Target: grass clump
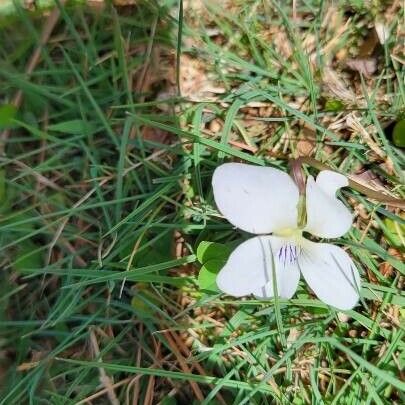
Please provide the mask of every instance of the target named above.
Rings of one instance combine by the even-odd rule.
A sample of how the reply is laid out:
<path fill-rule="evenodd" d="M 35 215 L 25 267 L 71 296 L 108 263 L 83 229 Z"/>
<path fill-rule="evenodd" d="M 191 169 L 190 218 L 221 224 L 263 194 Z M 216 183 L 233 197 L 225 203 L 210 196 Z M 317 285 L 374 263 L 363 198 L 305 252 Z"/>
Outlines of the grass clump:
<path fill-rule="evenodd" d="M 193 402 L 204 404 L 372 404 L 402 403 L 404 386 L 401 377 L 403 349 L 403 216 L 398 208 L 403 194 L 403 151 L 394 144 L 387 128 L 400 117 L 404 101 L 402 65 L 398 50 L 400 10 L 375 6 L 369 14 L 363 6 L 309 2 L 291 5 L 277 2 L 184 2 L 184 8 L 168 0 L 115 8 L 107 5 L 100 9 L 58 3 L 49 16 L 34 15 L 17 7 L 12 19 L 1 20 L 0 81 L 2 89 L 0 118 L 4 153 L 0 160 L 1 305 L 2 403 L 108 403 L 177 404 Z M 363 283 L 361 305 L 342 314 L 318 301 L 302 282 L 293 300 L 260 301 L 251 298 L 238 300 L 198 288 L 198 247 L 203 240 L 233 247 L 246 237 L 220 218 L 212 201 L 211 176 L 216 166 L 229 159 L 287 169 L 289 158 L 307 158 L 306 172 L 316 174 L 323 164 L 350 175 L 353 181 L 377 192 L 377 199 L 350 187 L 342 194 L 357 216 L 352 230 L 337 242 L 346 248 L 360 269 Z M 389 39 L 374 46 L 370 55 L 363 55 L 367 38 L 378 20 L 389 28 Z M 353 69 L 346 60 L 374 60 L 374 73 Z M 396 205 L 383 203 L 385 194 L 400 202 Z M 29 65 L 38 48 L 40 52 L 32 70 Z"/>

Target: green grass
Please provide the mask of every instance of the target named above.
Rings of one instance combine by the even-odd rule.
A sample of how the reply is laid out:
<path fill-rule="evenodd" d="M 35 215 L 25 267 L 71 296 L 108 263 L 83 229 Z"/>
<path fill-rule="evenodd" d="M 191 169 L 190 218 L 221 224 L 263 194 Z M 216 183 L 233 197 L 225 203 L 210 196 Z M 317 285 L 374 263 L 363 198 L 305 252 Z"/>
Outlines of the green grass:
<path fill-rule="evenodd" d="M 60 6 L 60 18 L 31 76 L 25 69 L 37 45 L 46 19 L 17 7 L 12 17 L 0 18 L 0 107 L 10 103 L 19 89 L 24 99 L 12 121 L 13 110 L 5 108 L 0 115 L 0 130 L 11 129 L 0 164 L 0 262 L 2 267 L 0 289 L 0 404 L 77 404 L 100 392 L 93 403 L 143 403 L 260 404 L 399 404 L 405 402 L 402 369 L 404 361 L 403 294 L 403 215 L 400 210 L 371 199 L 350 187 L 340 194 L 358 215 L 350 232 L 335 243 L 348 249 L 362 276 L 361 304 L 343 315 L 315 298 L 302 280 L 293 300 L 238 299 L 198 290 L 197 247 L 202 240 L 234 245 L 246 238 L 219 216 L 212 199 L 211 174 L 223 161 L 236 160 L 288 170 L 288 160 L 299 155 L 298 141 L 311 135 L 312 157 L 350 176 L 369 170 L 395 198 L 403 198 L 403 150 L 396 148 L 384 127 L 400 116 L 404 109 L 403 68 L 393 56 L 397 40 L 395 30 L 403 17 L 399 11 L 390 17 L 391 36 L 382 48 L 377 71 L 371 80 L 349 71 L 334 56 L 341 50 L 353 58 L 375 17 L 385 17 L 383 4 L 366 7 L 361 1 L 342 4 L 333 14 L 340 22 L 323 24 L 331 8 L 324 1 L 297 2 L 298 21 L 293 19 L 291 5 L 283 2 L 233 1 L 231 7 L 207 1 L 202 11 L 185 3 L 184 11 L 175 0 L 137 2 L 137 6 L 97 11 L 84 6 Z M 343 110 L 328 112 L 325 103 L 337 99 L 321 78 L 330 66 L 358 97 L 357 104 L 342 99 Z M 353 132 L 342 118 L 354 113 L 383 154 L 380 158 L 359 131 Z M 194 89 L 188 90 L 181 82 L 191 80 L 190 60 L 199 61 Z M 277 37 L 282 32 L 282 44 L 290 43 L 292 55 L 283 55 Z M 106 392 L 102 377 L 105 373 L 116 387 Z M 337 38 L 327 55 L 321 51 L 332 39 Z M 317 174 L 316 166 L 305 165 L 306 174 Z M 335 32 L 350 18 L 349 24 L 338 38 Z"/>

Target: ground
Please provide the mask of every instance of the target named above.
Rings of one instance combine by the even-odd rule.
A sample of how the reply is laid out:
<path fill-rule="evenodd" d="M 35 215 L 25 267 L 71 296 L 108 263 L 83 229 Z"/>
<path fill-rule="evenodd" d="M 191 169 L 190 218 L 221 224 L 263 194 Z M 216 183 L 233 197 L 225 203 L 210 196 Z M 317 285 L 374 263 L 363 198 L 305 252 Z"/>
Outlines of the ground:
<path fill-rule="evenodd" d="M 0 321 L 0 403 L 63 404 L 339 404 L 399 404 L 404 402 L 403 256 L 404 252 L 403 124 L 404 110 L 403 8 L 400 1 L 290 2 L 263 1 L 155 0 L 106 4 L 101 1 L 58 3 L 51 9 L 47 3 L 24 2 L 25 9 L 0 0 L 0 207 L 1 316 Z M 223 255 L 248 236 L 233 228 L 218 212 L 213 201 L 211 178 L 214 169 L 224 161 L 238 161 L 289 170 L 290 161 L 299 158 L 306 176 L 328 167 L 346 174 L 352 183 L 338 195 L 355 214 L 352 230 L 334 242 L 345 249 L 355 261 L 362 277 L 361 302 L 352 310 L 341 312 L 320 302 L 302 280 L 293 299 L 258 300 L 252 297 L 237 299 L 201 287 L 201 251 L 211 241 Z"/>

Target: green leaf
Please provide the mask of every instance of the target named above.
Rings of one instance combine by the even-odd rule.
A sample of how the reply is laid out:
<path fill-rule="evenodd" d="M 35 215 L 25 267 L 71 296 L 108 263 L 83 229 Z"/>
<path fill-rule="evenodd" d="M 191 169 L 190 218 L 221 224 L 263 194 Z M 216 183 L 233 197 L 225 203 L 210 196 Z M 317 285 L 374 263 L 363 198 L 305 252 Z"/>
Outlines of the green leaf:
<path fill-rule="evenodd" d="M 1 169 L 0 172 L 0 205 L 2 205 L 6 199 L 6 178 L 4 169 Z"/>
<path fill-rule="evenodd" d="M 209 405 L 220 405 L 220 402 L 214 398 L 209 401 Z M 202 405 L 204 402 L 198 400 L 194 400 L 192 403 L 192 405 Z"/>
<path fill-rule="evenodd" d="M 214 242 L 202 241 L 199 245 L 196 252 L 198 261 L 202 264 L 210 260 L 215 259 L 227 259 L 231 253 L 231 249 L 226 245 Z"/>
<path fill-rule="evenodd" d="M 131 265 L 138 267 L 143 267 L 171 260 L 173 257 L 172 251 L 173 243 L 173 232 L 171 231 L 164 234 L 164 235 L 155 240 L 151 243 L 152 236 L 155 238 L 155 234 L 150 236 L 151 237 L 144 236 L 143 241 L 136 254 Z M 137 239 L 135 239 L 119 252 L 120 259 L 128 258 L 131 254 Z M 149 245 L 145 249 L 144 247 L 145 243 Z"/>
<path fill-rule="evenodd" d="M 177 405 L 177 402 L 175 398 L 174 397 L 170 397 L 169 396 L 165 397 L 161 402 L 160 401 L 161 405 Z"/>
<path fill-rule="evenodd" d="M 299 396 L 295 396 L 292 402 L 292 405 L 304 405 L 305 403 L 303 399 Z"/>
<path fill-rule="evenodd" d="M 215 281 L 219 272 L 225 264 L 231 252 L 231 248 L 226 245 L 214 242 L 202 241 L 197 248 L 197 258 L 202 265 L 203 265 L 199 273 L 197 281 L 200 288 L 201 289 L 213 291 L 219 291 Z"/>
<path fill-rule="evenodd" d="M 40 269 L 43 264 L 43 252 L 38 246 L 31 242 L 26 242 L 25 246 L 19 250 L 16 256 L 16 260 L 14 262 L 14 268 L 17 270 L 22 271 L 26 269 Z"/>
<path fill-rule="evenodd" d="M 248 323 L 251 324 L 251 320 L 252 322 L 250 311 L 245 309 L 241 309 L 236 312 L 229 320 L 226 324 L 224 329 L 221 334 L 221 337 L 225 337 L 228 338 L 238 329 L 244 324 Z"/>
<path fill-rule="evenodd" d="M 131 306 L 137 311 L 138 315 L 144 318 L 149 318 L 153 317 L 156 312 L 156 308 L 153 306 L 159 307 L 159 302 L 150 289 L 149 285 L 146 283 L 136 283 L 136 291 L 134 296 L 131 301 Z"/>
<path fill-rule="evenodd" d="M 334 112 L 338 112 L 343 110 L 344 109 L 344 105 L 341 100 L 335 99 L 329 99 L 331 100 L 327 100 L 325 104 L 325 110 L 327 111 Z"/>
<path fill-rule="evenodd" d="M 73 120 L 63 122 L 56 124 L 48 126 L 48 130 L 67 134 L 75 135 L 79 135 L 84 133 L 88 133 L 91 129 L 91 128 L 85 121 L 79 119 Z"/>
<path fill-rule="evenodd" d="M 386 228 L 385 230 L 384 228 L 384 233 L 387 238 L 391 242 L 393 246 L 398 247 L 405 247 L 404 243 L 405 237 L 405 225 L 392 220 L 388 218 L 384 219 L 384 221 Z"/>
<path fill-rule="evenodd" d="M 134 262 L 135 265 L 139 267 L 143 267 L 167 261 L 173 258 L 172 252 L 173 240 L 173 232 L 168 232 L 157 240 L 151 245 L 140 253 L 136 255 Z M 149 241 L 145 237 L 145 242 Z"/>
<path fill-rule="evenodd" d="M 28 213 L 23 211 L 17 212 L 10 217 L 2 221 L 2 226 L 8 226 L 10 236 L 14 237 L 13 232 L 17 232 L 20 234 L 24 233 L 28 233 L 34 230 L 35 226 L 34 220 L 32 222 L 33 217 Z"/>
<path fill-rule="evenodd" d="M 1 106 L 0 107 L 0 129 L 9 128 L 14 126 L 14 124 L 13 120 L 15 117 L 17 113 L 17 109 L 14 105 L 10 104 L 5 104 Z"/>
<path fill-rule="evenodd" d="M 206 262 L 202 267 L 199 273 L 197 281 L 200 288 L 201 289 L 209 290 L 214 291 L 219 291 L 219 290 L 216 284 L 216 278 L 219 272 L 226 263 L 226 259 L 213 259 Z"/>
<path fill-rule="evenodd" d="M 395 125 L 393 131 L 393 143 L 397 146 L 402 148 L 405 147 L 405 120 L 399 120 Z"/>

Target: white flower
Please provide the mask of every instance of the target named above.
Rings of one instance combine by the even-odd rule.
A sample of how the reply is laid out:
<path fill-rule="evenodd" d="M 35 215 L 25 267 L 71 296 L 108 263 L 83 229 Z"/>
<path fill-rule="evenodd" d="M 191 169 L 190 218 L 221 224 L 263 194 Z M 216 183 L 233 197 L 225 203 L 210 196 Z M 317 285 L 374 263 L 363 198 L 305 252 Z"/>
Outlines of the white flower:
<path fill-rule="evenodd" d="M 358 271 L 348 254 L 342 248 L 326 243 L 315 243 L 301 236 L 304 231 L 321 238 L 336 238 L 343 235 L 350 229 L 352 222 L 352 215 L 343 203 L 336 198 L 336 190 L 349 184 L 346 177 L 333 171 L 321 171 L 315 180 L 309 175 L 306 186 L 306 225 L 300 228 L 298 224 L 299 189 L 289 175 L 277 169 L 236 163 L 227 163 L 220 166 L 215 170 L 212 181 L 215 201 L 219 210 L 231 224 L 247 232 L 259 235 L 240 244 L 232 253 L 217 277 L 217 285 L 223 292 L 236 297 L 252 294 L 261 298 L 269 298 L 273 296 L 273 280 L 277 280 L 277 294 L 283 298 L 291 298 L 296 291 L 301 274 L 320 300 L 341 310 L 352 309 L 359 300 L 360 279 Z"/>

